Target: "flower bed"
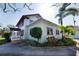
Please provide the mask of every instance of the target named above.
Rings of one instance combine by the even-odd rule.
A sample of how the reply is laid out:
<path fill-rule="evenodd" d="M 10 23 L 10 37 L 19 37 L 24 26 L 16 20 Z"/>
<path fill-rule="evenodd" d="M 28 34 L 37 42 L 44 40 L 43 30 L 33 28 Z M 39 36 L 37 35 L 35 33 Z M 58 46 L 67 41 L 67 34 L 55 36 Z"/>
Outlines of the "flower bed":
<path fill-rule="evenodd" d="M 64 39 L 63 42 L 61 39 L 59 40 L 56 39 L 55 41 L 54 38 L 50 44 L 50 42 L 40 43 L 36 41 L 30 40 L 26 40 L 25 42 L 32 46 L 42 47 L 46 47 L 49 46 L 47 47 L 51 46 L 49 47 L 60 46 L 76 46 L 76 42 L 69 38 L 68 39 Z"/>

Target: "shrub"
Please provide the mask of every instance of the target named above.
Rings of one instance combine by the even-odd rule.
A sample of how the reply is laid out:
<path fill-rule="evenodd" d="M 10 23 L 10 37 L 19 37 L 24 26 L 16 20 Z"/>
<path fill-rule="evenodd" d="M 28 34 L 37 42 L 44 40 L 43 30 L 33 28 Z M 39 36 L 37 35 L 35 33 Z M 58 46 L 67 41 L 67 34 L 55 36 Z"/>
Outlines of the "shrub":
<path fill-rule="evenodd" d="M 76 45 L 76 42 L 70 38 L 66 39 L 64 39 L 63 42 L 65 46 L 71 46 Z"/>
<path fill-rule="evenodd" d="M 48 45 L 51 46 L 56 46 L 57 44 L 57 39 L 54 37 L 49 37 L 47 38 L 48 42 Z"/>
<path fill-rule="evenodd" d="M 45 43 L 42 43 L 38 46 L 43 47 L 48 46 L 48 42 L 43 42 Z"/>
<path fill-rule="evenodd" d="M 29 39 L 23 41 L 27 44 L 25 45 L 28 45 L 38 47 L 43 47 L 48 46 L 48 42 L 40 43 L 37 41 Z"/>
<path fill-rule="evenodd" d="M 48 40 L 48 45 L 51 46 L 72 46 L 76 45 L 76 43 L 73 39 L 65 37 L 64 40 L 60 39 L 59 40 L 53 37 L 50 37 Z"/>
<path fill-rule="evenodd" d="M 63 44 L 62 40 L 57 40 L 56 44 L 57 42 L 57 46 L 64 46 L 64 42 Z"/>
<path fill-rule="evenodd" d="M 39 38 L 40 39 L 42 35 L 42 31 L 40 27 L 35 27 L 31 29 L 30 30 L 30 35 L 33 37 L 38 39 L 39 42 Z"/>
<path fill-rule="evenodd" d="M 25 41 L 27 45 L 36 46 L 40 46 L 40 43 L 34 40 L 28 39 Z"/>
<path fill-rule="evenodd" d="M 3 35 L 3 36 L 6 40 L 8 42 L 12 41 L 10 39 L 10 37 L 11 33 L 5 32 Z"/>
<path fill-rule="evenodd" d="M 58 44 L 55 46 L 75 46 L 76 45 L 76 41 L 72 40 L 74 39 L 68 38 L 63 40 L 62 39 L 58 40 L 57 41 L 56 43 Z"/>

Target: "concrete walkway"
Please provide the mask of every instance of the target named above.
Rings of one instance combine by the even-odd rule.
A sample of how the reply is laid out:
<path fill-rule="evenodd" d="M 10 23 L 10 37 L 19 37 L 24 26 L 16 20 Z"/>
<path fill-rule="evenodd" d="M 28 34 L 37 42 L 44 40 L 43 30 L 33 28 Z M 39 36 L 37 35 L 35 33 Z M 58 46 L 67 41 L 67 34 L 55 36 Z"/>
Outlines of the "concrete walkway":
<path fill-rule="evenodd" d="M 9 44 L 0 45 L 0 56 L 75 56 L 76 55 L 76 51 L 72 49 L 74 49 L 74 47 L 44 47 L 46 48 L 36 47 L 26 46 L 22 44 L 8 43 Z"/>

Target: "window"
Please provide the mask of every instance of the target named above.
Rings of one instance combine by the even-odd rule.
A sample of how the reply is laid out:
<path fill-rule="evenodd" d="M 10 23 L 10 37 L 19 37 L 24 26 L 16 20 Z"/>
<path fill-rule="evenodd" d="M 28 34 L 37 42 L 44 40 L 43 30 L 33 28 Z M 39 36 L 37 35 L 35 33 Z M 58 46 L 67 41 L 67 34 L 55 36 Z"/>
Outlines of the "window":
<path fill-rule="evenodd" d="M 13 32 L 13 36 L 14 35 L 17 33 Z"/>
<path fill-rule="evenodd" d="M 19 27 L 22 27 L 24 25 L 24 21 L 21 21 L 19 25 Z"/>
<path fill-rule="evenodd" d="M 24 30 L 21 30 L 21 36 L 23 36 L 24 32 Z"/>
<path fill-rule="evenodd" d="M 53 35 L 53 29 L 48 27 L 47 30 L 47 35 Z"/>
<path fill-rule="evenodd" d="M 19 32 L 18 30 L 17 35 L 20 35 L 20 31 Z"/>
<path fill-rule="evenodd" d="M 24 22 L 22 22 L 21 25 L 22 27 L 24 24 Z"/>
<path fill-rule="evenodd" d="M 56 35 L 59 35 L 59 30 L 56 30 Z"/>

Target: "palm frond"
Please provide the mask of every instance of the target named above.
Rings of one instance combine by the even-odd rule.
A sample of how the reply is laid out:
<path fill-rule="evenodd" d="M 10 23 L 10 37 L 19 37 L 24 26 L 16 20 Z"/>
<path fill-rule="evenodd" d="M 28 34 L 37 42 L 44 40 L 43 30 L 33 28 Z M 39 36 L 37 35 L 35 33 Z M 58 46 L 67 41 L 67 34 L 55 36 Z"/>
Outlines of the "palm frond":
<path fill-rule="evenodd" d="M 60 14 L 57 14 L 55 17 L 55 18 L 60 17 Z"/>
<path fill-rule="evenodd" d="M 77 15 L 79 14 L 79 12 L 77 8 L 69 8 L 64 11 L 67 12 L 68 12 L 72 14 L 73 16 L 74 14 Z"/>
<path fill-rule="evenodd" d="M 66 17 L 71 14 L 69 13 L 65 13 L 63 16 L 64 19 Z"/>
<path fill-rule="evenodd" d="M 63 14 L 63 18 L 69 16 L 69 15 L 73 15 L 74 16 L 79 15 L 79 11 L 75 8 L 68 8 L 70 9 L 66 9 Z"/>

